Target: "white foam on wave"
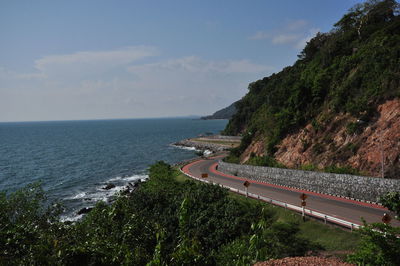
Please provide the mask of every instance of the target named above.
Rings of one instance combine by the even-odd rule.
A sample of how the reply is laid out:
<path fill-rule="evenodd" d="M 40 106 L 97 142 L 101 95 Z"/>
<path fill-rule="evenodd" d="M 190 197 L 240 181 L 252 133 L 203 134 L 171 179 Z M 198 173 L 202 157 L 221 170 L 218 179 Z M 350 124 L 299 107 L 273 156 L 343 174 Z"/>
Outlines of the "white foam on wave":
<path fill-rule="evenodd" d="M 117 177 L 112 178 L 108 180 L 108 182 L 117 181 L 121 180 L 123 178 L 121 176 L 117 176 Z"/>
<path fill-rule="evenodd" d="M 171 146 L 181 149 L 192 151 L 200 151 L 195 147 L 187 146 L 173 145 Z"/>
<path fill-rule="evenodd" d="M 87 194 L 85 193 L 87 192 L 79 192 L 79 193 L 73 196 L 65 198 L 68 200 L 79 199 L 80 199 L 84 198 Z"/>
<path fill-rule="evenodd" d="M 213 152 L 209 150 L 205 150 L 203 153 L 203 155 L 207 156 L 212 154 Z"/>
<path fill-rule="evenodd" d="M 112 178 L 106 181 L 105 183 L 109 183 L 118 182 L 118 183 L 123 182 L 130 182 L 138 180 L 144 181 L 148 179 L 149 177 L 148 175 L 144 174 L 138 174 L 134 175 L 125 177 L 120 177 L 120 176 Z"/>
<path fill-rule="evenodd" d="M 127 186 L 129 182 L 131 182 L 139 180 L 143 182 L 147 180 L 150 176 L 143 174 L 136 174 L 138 175 L 134 175 L 125 177 L 115 177 L 108 180 L 103 184 L 100 186 L 96 188 L 96 192 L 88 194 L 87 193 L 87 197 L 92 199 L 94 201 L 108 201 L 111 197 L 120 192 L 124 190 Z M 107 190 L 104 189 L 105 185 L 111 183 L 112 183 L 116 186 L 112 188 Z"/>
<path fill-rule="evenodd" d="M 135 175 L 121 179 L 128 182 L 138 180 L 144 181 L 148 179 L 150 177 L 147 175 L 144 174 L 140 175 Z"/>
<path fill-rule="evenodd" d="M 65 215 L 60 217 L 60 221 L 63 222 L 75 222 L 81 219 L 84 216 L 81 214 L 79 215 L 73 214 L 69 215 Z"/>
<path fill-rule="evenodd" d="M 111 189 L 107 191 L 101 191 L 94 193 L 90 194 L 90 199 L 94 202 L 102 201 L 107 202 L 111 196 L 112 198 L 113 194 L 114 196 L 116 192 L 122 190 L 123 186 L 120 187 L 122 188 L 118 188 L 120 190 L 116 190 L 118 189 L 116 188 Z"/>
<path fill-rule="evenodd" d="M 149 176 L 145 174 L 138 174 L 130 176 L 124 177 L 117 176 L 105 181 L 102 185 L 97 187 L 93 191 L 80 192 L 72 196 L 64 199 L 71 200 L 89 200 L 92 207 L 95 203 L 100 201 L 109 202 L 112 198 L 114 196 L 118 193 L 126 189 L 128 183 L 139 180 L 143 182 L 147 180 Z M 73 222 L 77 221 L 83 217 L 83 215 L 77 215 L 75 211 L 74 213 L 62 216 L 61 215 L 60 221 L 68 221 Z M 107 190 L 103 188 L 110 183 L 112 183 L 116 186 Z"/>

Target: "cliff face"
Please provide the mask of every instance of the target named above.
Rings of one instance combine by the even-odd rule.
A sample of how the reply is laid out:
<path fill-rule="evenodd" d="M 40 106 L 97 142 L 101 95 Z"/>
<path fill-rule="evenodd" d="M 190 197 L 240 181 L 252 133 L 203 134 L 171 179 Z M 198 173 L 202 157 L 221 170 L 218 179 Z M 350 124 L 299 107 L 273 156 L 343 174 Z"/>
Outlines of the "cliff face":
<path fill-rule="evenodd" d="M 400 99 L 389 101 L 379 106 L 378 109 L 380 115 L 377 121 L 371 126 L 366 128 L 359 138 L 362 140 L 360 147 L 357 153 L 347 161 L 355 168 L 364 169 L 375 176 L 381 171 L 381 159 L 383 155 L 385 176 L 396 178 L 400 178 L 399 173 L 400 175 Z"/>
<path fill-rule="evenodd" d="M 230 120 L 224 132 L 228 135 L 242 134 L 242 144 L 232 151 L 227 161 L 272 166 L 280 163 L 293 168 L 299 167 L 308 169 L 323 168 L 327 171 L 365 174 L 373 176 L 381 176 L 381 162 L 384 161 L 385 177 L 400 178 L 399 146 L 400 132 L 400 18 L 399 5 L 391 0 L 378 0 L 356 5 L 335 24 L 333 29 L 327 33 L 319 33 L 308 42 L 295 63 L 272 75 L 261 79 L 250 84 L 246 95 L 236 103 L 237 112 Z"/>
<path fill-rule="evenodd" d="M 382 154 L 384 161 L 384 165 L 385 177 L 400 178 L 398 175 L 400 168 L 400 99 L 399 98 L 385 102 L 378 106 L 376 115 L 372 118 L 370 122 L 358 121 L 349 115 L 343 114 L 328 118 L 321 115 L 318 120 L 318 125 L 309 124 L 295 133 L 287 135 L 281 142 L 275 155 L 276 160 L 290 167 L 296 168 L 305 165 L 313 164 L 319 168 L 323 168 L 334 165 L 339 166 L 349 166 L 359 170 L 365 174 L 373 176 L 381 176 L 381 168 Z M 352 131 L 350 125 L 354 125 L 359 128 Z M 249 149 L 248 153 L 254 151 Z M 254 144 L 249 146 L 250 149 Z"/>

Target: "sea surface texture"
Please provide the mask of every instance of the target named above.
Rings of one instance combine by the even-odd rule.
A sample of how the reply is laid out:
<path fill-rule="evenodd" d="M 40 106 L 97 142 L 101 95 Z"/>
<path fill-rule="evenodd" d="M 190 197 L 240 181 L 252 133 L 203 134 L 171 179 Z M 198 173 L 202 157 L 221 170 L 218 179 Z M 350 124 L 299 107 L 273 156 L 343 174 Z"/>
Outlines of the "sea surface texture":
<path fill-rule="evenodd" d="M 108 201 L 118 191 L 124 188 L 128 182 L 147 178 L 147 170 L 150 165 L 161 160 L 172 164 L 195 157 L 194 150 L 179 148 L 169 145 L 174 142 L 207 133 L 219 133 L 225 126 L 228 120 L 199 120 L 178 118 L 174 119 L 165 119 L 100 120 L 92 121 L 32 122 L 10 123 L 0 123 L 0 190 L 13 191 L 30 183 L 40 181 L 50 200 L 61 200 L 66 209 L 63 219 L 69 219 L 76 218 L 76 212 L 83 207 L 93 206 L 99 200 Z M 102 189 L 109 183 L 116 184 L 115 188 L 108 190 Z"/>

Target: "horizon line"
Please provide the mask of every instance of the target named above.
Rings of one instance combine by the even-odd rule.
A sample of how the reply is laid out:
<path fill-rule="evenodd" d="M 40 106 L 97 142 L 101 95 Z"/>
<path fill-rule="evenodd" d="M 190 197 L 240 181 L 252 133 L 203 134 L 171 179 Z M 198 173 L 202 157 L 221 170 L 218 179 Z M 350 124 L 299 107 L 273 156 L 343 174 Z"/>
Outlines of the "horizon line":
<path fill-rule="evenodd" d="M 180 116 L 150 117 L 129 118 L 101 118 L 75 119 L 55 120 L 29 120 L 9 121 L 0 121 L 0 123 L 24 123 L 43 122 L 69 122 L 90 121 L 99 121 L 120 120 L 134 120 L 155 119 L 163 119 L 184 118 L 200 118 L 204 116 L 205 115 L 183 115 L 185 116 Z"/>

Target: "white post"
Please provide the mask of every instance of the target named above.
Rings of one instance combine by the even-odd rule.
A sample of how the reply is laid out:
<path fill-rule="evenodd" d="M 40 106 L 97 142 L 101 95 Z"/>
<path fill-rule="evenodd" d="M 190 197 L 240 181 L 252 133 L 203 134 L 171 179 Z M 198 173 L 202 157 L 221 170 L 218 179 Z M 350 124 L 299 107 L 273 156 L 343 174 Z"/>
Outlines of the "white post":
<path fill-rule="evenodd" d="M 380 141 L 381 157 L 381 175 L 383 179 L 384 177 L 384 153 L 382 139 L 382 131 L 380 137 Z"/>
<path fill-rule="evenodd" d="M 248 187 L 245 187 L 246 193 L 246 197 L 248 197 Z"/>

